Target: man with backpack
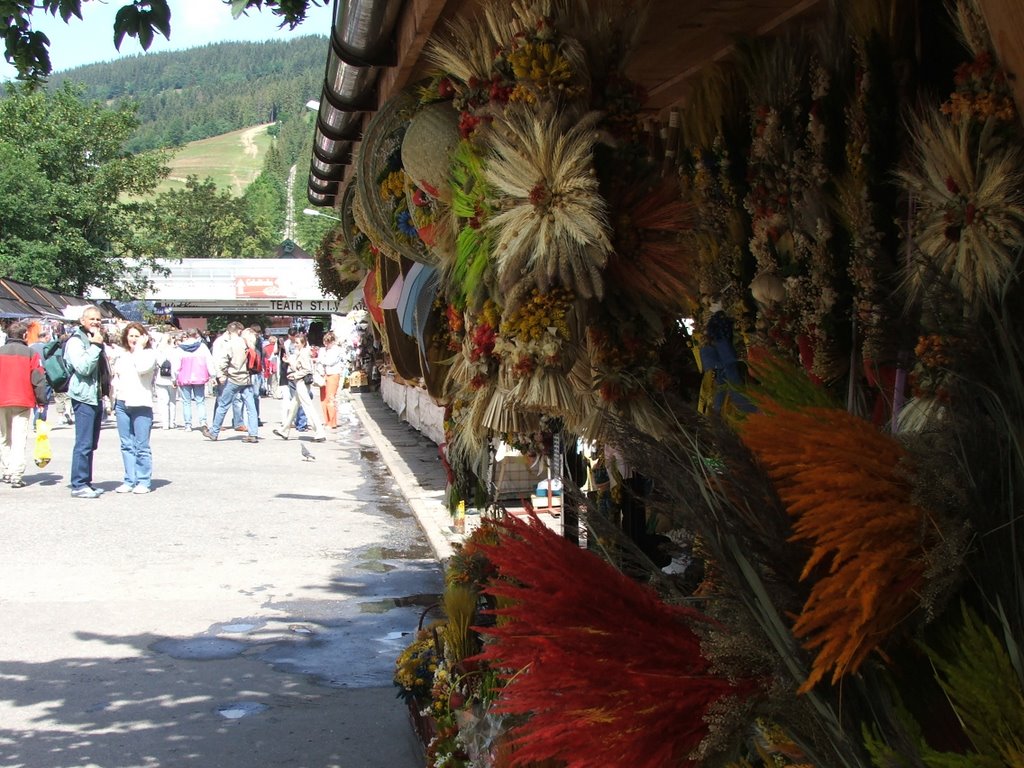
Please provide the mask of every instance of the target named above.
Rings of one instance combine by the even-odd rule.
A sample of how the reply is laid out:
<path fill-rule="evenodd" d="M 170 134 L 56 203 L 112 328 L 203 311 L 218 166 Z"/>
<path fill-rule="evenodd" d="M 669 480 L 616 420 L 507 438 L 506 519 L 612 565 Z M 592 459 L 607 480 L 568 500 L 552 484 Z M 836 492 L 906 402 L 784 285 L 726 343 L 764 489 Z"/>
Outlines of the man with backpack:
<path fill-rule="evenodd" d="M 236 393 L 241 395 L 247 422 L 247 433 L 241 442 L 258 443 L 258 421 L 251 378 L 248 368 L 249 348 L 254 344 L 243 339 L 243 327 L 241 323 L 234 321 L 227 325 L 224 341 L 219 345 L 215 361 L 217 368 L 217 379 L 221 387 L 217 402 L 212 428 L 203 427 L 199 430 L 205 438 L 216 441 L 224 420 L 232 406 Z M 246 329 L 245 333 L 252 337 L 252 332 Z"/>
<path fill-rule="evenodd" d="M 26 447 L 30 430 L 32 409 L 46 400 L 46 381 L 39 355 L 24 342 L 28 331 L 28 324 L 18 320 L 8 328 L 8 340 L 0 349 L 0 470 L 3 482 L 14 488 L 24 487 L 23 475 L 26 465 Z"/>
<path fill-rule="evenodd" d="M 110 377 L 104 350 L 104 339 L 99 308 L 89 305 L 84 308 L 78 329 L 68 337 L 64 347 L 64 358 L 71 370 L 68 393 L 71 400 L 75 423 L 75 442 L 72 455 L 71 480 L 71 496 L 78 498 L 98 498 L 103 491 L 92 486 L 93 456 L 98 445 L 103 415 L 103 397 L 109 390 Z"/>

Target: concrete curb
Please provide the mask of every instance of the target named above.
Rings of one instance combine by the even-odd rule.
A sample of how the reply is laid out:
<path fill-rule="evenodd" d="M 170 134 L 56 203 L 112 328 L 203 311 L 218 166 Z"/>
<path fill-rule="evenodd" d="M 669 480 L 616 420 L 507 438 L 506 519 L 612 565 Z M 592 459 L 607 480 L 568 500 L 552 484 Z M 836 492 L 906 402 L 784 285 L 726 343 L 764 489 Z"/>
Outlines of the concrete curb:
<path fill-rule="evenodd" d="M 353 409 L 378 451 L 383 462 L 391 473 L 399 490 L 421 526 L 436 557 L 443 564 L 453 553 L 453 544 L 461 541 L 463 537 L 453 531 L 451 517 L 444 505 L 444 491 L 427 491 L 419 483 L 415 474 L 400 452 L 385 435 L 361 400 L 362 396 L 381 397 L 375 393 L 366 395 L 352 394 L 349 399 Z M 392 414 L 397 422 L 398 414 Z"/>

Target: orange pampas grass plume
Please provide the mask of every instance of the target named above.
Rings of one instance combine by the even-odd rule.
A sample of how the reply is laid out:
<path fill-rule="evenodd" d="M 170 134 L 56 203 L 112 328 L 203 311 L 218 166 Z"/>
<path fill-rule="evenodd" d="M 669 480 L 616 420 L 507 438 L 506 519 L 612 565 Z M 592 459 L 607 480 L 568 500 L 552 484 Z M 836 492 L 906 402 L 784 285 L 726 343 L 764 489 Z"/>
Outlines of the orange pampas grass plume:
<path fill-rule="evenodd" d="M 708 619 L 690 608 L 665 605 L 653 591 L 631 580 L 599 558 L 551 532 L 534 516 L 528 524 L 509 516 L 499 523 L 502 539 L 486 553 L 501 574 L 485 591 L 512 604 L 494 612 L 506 618 L 498 627 L 480 630 L 489 640 L 479 658 L 506 672 L 509 680 L 493 706 L 499 712 L 530 717 L 511 732 L 511 766 L 523 766 L 535 761 L 558 759 L 568 768 L 659 768 L 684 765 L 710 730 L 705 716 L 725 697 L 747 695 L 755 688 L 750 681 L 730 681 L 715 674 L 702 652 L 695 624 L 709 625 Z"/>
<path fill-rule="evenodd" d="M 911 487 L 900 464 L 906 454 L 901 446 L 869 423 L 842 410 L 817 407 L 795 410 L 783 409 L 770 400 L 760 400 L 761 412 L 749 416 L 739 427 L 741 438 L 768 474 L 793 520 L 794 541 L 808 542 L 812 551 L 800 578 L 815 580 L 810 594 L 792 630 L 815 655 L 810 675 L 799 690 L 807 692 L 830 672 L 833 685 L 857 668 L 911 613 L 918 604 L 917 591 L 923 581 L 926 513 L 911 502 Z"/>

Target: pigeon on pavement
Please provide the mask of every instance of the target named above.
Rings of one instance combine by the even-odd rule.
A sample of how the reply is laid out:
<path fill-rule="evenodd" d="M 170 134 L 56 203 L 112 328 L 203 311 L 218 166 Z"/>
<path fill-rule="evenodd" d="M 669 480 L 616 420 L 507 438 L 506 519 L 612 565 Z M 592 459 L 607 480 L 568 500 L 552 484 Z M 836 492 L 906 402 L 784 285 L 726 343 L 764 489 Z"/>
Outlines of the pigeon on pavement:
<path fill-rule="evenodd" d="M 304 445 L 300 445 L 300 450 L 304 460 L 308 461 L 317 459 Z"/>

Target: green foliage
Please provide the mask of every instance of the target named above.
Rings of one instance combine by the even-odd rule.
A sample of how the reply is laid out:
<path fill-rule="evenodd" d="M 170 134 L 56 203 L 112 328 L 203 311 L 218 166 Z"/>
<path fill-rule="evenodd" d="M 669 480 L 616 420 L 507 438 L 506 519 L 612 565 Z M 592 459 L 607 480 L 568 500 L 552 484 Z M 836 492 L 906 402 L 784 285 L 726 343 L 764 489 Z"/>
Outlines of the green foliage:
<path fill-rule="evenodd" d="M 274 142 L 260 126 L 185 144 L 170 162 L 170 174 L 157 188 L 158 193 L 173 189 L 182 190 L 189 175 L 203 179 L 211 178 L 219 188 L 230 192 L 237 197 L 243 196 L 246 190 L 267 166 L 267 156 Z"/>
<path fill-rule="evenodd" d="M 146 212 L 146 204 L 124 201 L 149 194 L 167 171 L 167 153 L 128 154 L 123 144 L 138 124 L 131 108 L 110 109 L 98 103 L 81 101 L 80 90 L 67 85 L 51 93 L 15 87 L 0 104 L 0 211 L 0 273 L 63 292 L 80 295 L 91 287 L 101 287 L 113 296 L 136 295 L 147 285 L 145 271 L 151 262 L 143 241 L 136 235 L 135 224 Z"/>
<path fill-rule="evenodd" d="M 461 220 L 465 222 L 456 239 L 456 259 L 451 268 L 449 283 L 459 294 L 448 297 L 458 307 L 480 307 L 489 295 L 487 278 L 492 276 L 491 263 L 492 232 L 483 230 L 481 225 L 492 214 L 488 203 L 489 193 L 484 176 L 483 160 L 478 156 L 470 142 L 463 140 L 457 147 L 452 168 L 452 212 Z"/>
<path fill-rule="evenodd" d="M 242 198 L 243 203 L 248 210 L 248 215 L 253 227 L 253 235 L 257 240 L 275 245 L 281 238 L 286 192 L 284 187 L 268 172 L 264 170 L 246 190 Z"/>
<path fill-rule="evenodd" d="M 82 19 L 82 0 L 0 0 L 0 35 L 4 38 L 5 58 L 16 66 L 19 79 L 37 85 L 50 74 L 49 41 L 44 34 L 32 28 L 32 17 L 35 12 L 59 15 L 65 23 L 73 16 Z M 138 39 L 143 50 L 148 50 L 157 31 L 170 40 L 172 15 L 166 0 L 134 0 L 120 8 L 116 14 L 112 32 L 115 46 L 119 49 L 125 35 Z M 236 18 L 250 9 L 260 11 L 265 8 L 282 19 L 282 25 L 292 30 L 302 22 L 310 5 L 321 6 L 320 0 L 231 0 L 232 12 Z"/>
<path fill-rule="evenodd" d="M 307 216 L 300 213 L 310 205 L 307 197 L 309 164 L 313 149 L 313 135 L 312 112 L 309 118 L 289 121 L 283 125 L 280 141 L 281 157 L 296 165 L 296 173 L 292 190 L 292 201 L 296 212 L 295 231 L 295 239 L 307 252 L 313 252 L 338 223 L 332 217 L 337 215 L 335 211 L 323 209 L 327 216 Z"/>
<path fill-rule="evenodd" d="M 992 631 L 966 605 L 962 609 L 963 626 L 950 634 L 943 649 L 924 648 L 935 667 L 939 681 L 954 708 L 967 736 L 979 754 L 998 765 L 1013 745 L 1013 739 L 1024 738 L 1024 693 L 1005 649 Z"/>
<path fill-rule="evenodd" d="M 217 334 L 223 332 L 229 323 L 237 321 L 247 328 L 256 325 L 264 329 L 270 326 L 271 322 L 269 317 L 265 315 L 231 314 L 233 315 L 211 315 L 207 317 L 207 329 L 212 334 Z"/>
<path fill-rule="evenodd" d="M 310 134 L 312 113 L 304 106 L 311 96 L 319 93 L 323 82 L 323 62 L 327 46 L 325 37 L 311 35 L 288 41 L 218 43 L 187 50 L 123 58 L 116 61 L 86 65 L 53 75 L 49 81 L 55 86 L 69 80 L 84 85 L 86 96 L 116 105 L 130 101 L 137 103 L 140 126 L 126 146 L 133 151 L 175 146 L 261 124 L 302 121 Z"/>
<path fill-rule="evenodd" d="M 884 738 L 877 729 L 864 729 L 865 746 L 877 768 L 900 768 L 924 765 L 928 768 L 999 768 L 1017 764 L 1024 748 L 1024 695 L 1007 652 L 994 633 L 964 604 L 961 609 L 962 625 L 946 631 L 941 647 L 922 646 L 935 671 L 937 680 L 974 751 L 964 754 L 934 750 L 926 741 L 919 726 L 906 708 L 897 702 L 894 719 L 902 733 Z"/>
<path fill-rule="evenodd" d="M 184 190 L 172 190 L 158 195 L 141 228 L 146 234 L 146 240 L 154 255 L 164 258 L 262 258 L 271 256 L 280 239 L 280 230 L 275 228 L 273 208 L 275 191 L 266 183 L 261 183 L 248 199 L 233 197 L 230 192 L 219 190 L 211 179 L 200 181 L 196 176 L 189 176 Z"/>
<path fill-rule="evenodd" d="M 802 367 L 777 355 L 765 353 L 749 361 L 750 372 L 757 382 L 748 388 L 748 392 L 756 401 L 759 396 L 767 397 L 784 408 L 794 410 L 813 407 L 824 408 L 834 408 L 838 405 L 835 399 L 825 388 L 813 381 Z"/>
<path fill-rule="evenodd" d="M 346 249 L 338 231 L 334 230 L 325 234 L 314 255 L 315 263 L 315 270 L 320 288 L 325 296 L 333 296 L 342 300 L 356 286 L 353 281 L 344 278 L 342 271 L 336 267 L 346 255 Z"/>

